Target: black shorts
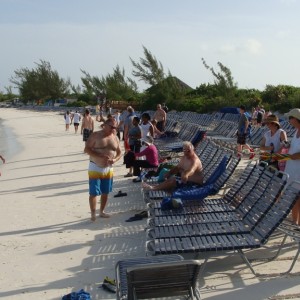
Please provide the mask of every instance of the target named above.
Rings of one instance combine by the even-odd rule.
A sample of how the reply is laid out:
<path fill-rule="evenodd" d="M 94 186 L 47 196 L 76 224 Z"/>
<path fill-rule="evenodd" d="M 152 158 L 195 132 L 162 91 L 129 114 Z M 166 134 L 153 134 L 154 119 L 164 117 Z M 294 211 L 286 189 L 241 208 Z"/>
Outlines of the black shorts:
<path fill-rule="evenodd" d="M 74 126 L 79 126 L 79 123 L 74 123 Z"/>
<path fill-rule="evenodd" d="M 238 133 L 237 136 L 237 144 L 244 145 L 246 144 L 246 137 L 247 135 L 243 133 L 243 134 Z"/>
<path fill-rule="evenodd" d="M 83 141 L 87 141 L 90 135 L 93 131 L 89 129 L 85 128 L 83 130 Z"/>

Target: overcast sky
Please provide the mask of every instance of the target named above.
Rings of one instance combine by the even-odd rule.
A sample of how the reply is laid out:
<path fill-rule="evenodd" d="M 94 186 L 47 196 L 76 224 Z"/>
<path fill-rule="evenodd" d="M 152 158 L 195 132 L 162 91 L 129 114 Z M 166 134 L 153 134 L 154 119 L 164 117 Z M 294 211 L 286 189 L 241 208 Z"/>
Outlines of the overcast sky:
<path fill-rule="evenodd" d="M 263 90 L 267 84 L 277 85 L 282 84 L 300 86 L 300 0 L 153 0 L 149 1 L 139 0 L 0 0 L 0 91 L 4 91 L 4 87 L 12 85 L 9 81 L 15 70 L 26 67 L 30 69 L 35 67 L 34 63 L 43 60 L 50 62 L 52 69 L 57 70 L 61 77 L 70 79 L 73 84 L 81 84 L 81 69 L 100 77 L 112 72 L 116 64 L 124 68 L 127 76 L 132 77 L 132 67 L 129 57 L 136 61 L 143 56 L 143 44 L 162 64 L 166 72 L 170 72 L 194 88 L 203 83 L 213 83 L 212 73 L 205 69 L 201 61 L 202 56 L 208 64 L 218 70 L 217 62 L 221 62 L 230 69 L 235 80 L 240 88 L 255 88 Z M 139 84 L 140 89 L 146 88 L 143 84 Z"/>

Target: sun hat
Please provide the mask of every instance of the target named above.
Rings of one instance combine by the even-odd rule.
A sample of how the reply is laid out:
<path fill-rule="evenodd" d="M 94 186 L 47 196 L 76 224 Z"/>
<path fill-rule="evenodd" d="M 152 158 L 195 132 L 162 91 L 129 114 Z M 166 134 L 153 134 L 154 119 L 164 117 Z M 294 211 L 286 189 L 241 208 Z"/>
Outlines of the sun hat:
<path fill-rule="evenodd" d="M 143 140 L 143 142 L 149 145 L 149 144 L 153 144 L 153 140 L 154 141 L 152 136 L 146 136 Z"/>
<path fill-rule="evenodd" d="M 267 123 L 274 123 L 278 125 L 279 127 L 282 125 L 280 125 L 278 117 L 275 115 L 269 115 L 265 120 L 264 122 Z"/>
<path fill-rule="evenodd" d="M 284 115 L 287 117 L 293 117 L 299 120 L 300 122 L 300 110 L 299 108 L 295 108 L 289 111 L 289 112 Z"/>

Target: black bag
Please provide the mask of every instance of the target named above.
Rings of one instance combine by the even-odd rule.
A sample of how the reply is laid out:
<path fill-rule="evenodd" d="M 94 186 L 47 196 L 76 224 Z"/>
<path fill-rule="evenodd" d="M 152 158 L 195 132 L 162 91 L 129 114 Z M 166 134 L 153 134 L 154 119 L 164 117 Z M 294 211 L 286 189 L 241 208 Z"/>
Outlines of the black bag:
<path fill-rule="evenodd" d="M 134 141 L 134 145 L 135 147 L 139 147 L 139 149 L 142 145 L 142 143 L 140 139 Z"/>
<path fill-rule="evenodd" d="M 127 168 L 133 166 L 133 164 L 135 160 L 135 156 L 133 152 L 131 151 L 127 152 L 124 156 L 124 165 L 125 163 Z"/>

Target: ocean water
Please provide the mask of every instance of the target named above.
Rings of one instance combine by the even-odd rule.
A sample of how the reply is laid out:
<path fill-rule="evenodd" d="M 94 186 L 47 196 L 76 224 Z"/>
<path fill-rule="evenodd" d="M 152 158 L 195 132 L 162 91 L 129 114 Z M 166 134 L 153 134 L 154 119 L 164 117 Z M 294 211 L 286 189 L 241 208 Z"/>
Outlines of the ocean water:
<path fill-rule="evenodd" d="M 21 145 L 17 139 L 16 136 L 12 130 L 12 129 L 5 125 L 2 119 L 0 117 L 0 154 L 8 161 L 10 160 L 23 149 Z"/>

